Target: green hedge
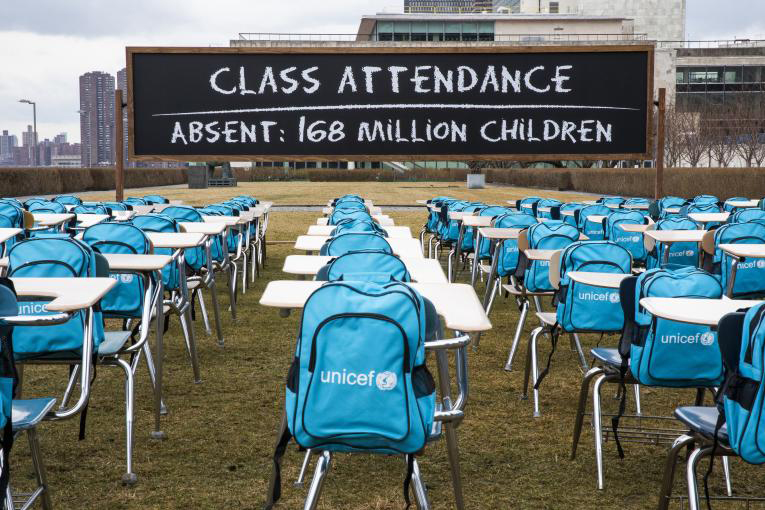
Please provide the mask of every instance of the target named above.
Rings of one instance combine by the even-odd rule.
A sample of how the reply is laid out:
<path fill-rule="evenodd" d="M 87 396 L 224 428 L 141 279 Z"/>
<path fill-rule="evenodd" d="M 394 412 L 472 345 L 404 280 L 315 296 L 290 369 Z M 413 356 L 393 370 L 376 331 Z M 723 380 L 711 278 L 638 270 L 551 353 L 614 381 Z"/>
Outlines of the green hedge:
<path fill-rule="evenodd" d="M 40 195 L 49 195 L 90 191 L 99 191 L 115 189 L 115 168 L 0 168 L 0 196 L 5 197 Z M 135 188 L 183 184 L 187 181 L 186 168 L 160 169 L 144 168 L 125 169 L 125 188 Z"/>

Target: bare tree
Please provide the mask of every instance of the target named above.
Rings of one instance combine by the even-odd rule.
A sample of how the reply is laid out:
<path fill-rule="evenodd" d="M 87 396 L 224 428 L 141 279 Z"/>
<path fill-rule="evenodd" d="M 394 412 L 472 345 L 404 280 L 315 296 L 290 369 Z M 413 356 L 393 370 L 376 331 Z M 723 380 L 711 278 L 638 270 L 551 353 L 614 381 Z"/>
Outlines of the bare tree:
<path fill-rule="evenodd" d="M 752 167 L 755 161 L 760 166 L 765 157 L 762 153 L 762 139 L 765 122 L 763 118 L 763 107 L 758 105 L 747 99 L 742 98 L 737 101 L 735 105 L 735 120 L 736 150 L 738 154 L 746 163 L 746 167 Z"/>
<path fill-rule="evenodd" d="M 669 168 L 680 166 L 683 152 L 683 146 L 680 126 L 678 120 L 678 112 L 674 104 L 670 104 L 666 110 L 665 117 L 665 165 Z"/>
<path fill-rule="evenodd" d="M 701 112 L 676 112 L 680 141 L 682 145 L 682 158 L 693 168 L 698 167 L 701 160 L 707 152 L 708 144 L 708 140 L 702 129 L 700 120 L 702 116 Z"/>
<path fill-rule="evenodd" d="M 705 112 L 705 116 L 702 120 L 703 124 L 703 129 L 706 134 L 708 139 L 709 161 L 709 167 L 714 162 L 719 167 L 728 167 L 731 163 L 736 154 L 735 141 L 735 135 L 732 127 L 732 123 L 735 118 L 735 108 L 729 104 L 725 104 L 714 108 L 710 108 Z"/>

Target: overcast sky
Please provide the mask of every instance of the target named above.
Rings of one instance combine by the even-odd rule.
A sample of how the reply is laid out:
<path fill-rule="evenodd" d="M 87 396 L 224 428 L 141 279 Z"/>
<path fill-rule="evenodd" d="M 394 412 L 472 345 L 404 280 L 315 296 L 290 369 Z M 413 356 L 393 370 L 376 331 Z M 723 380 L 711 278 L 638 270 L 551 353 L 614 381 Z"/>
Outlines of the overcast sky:
<path fill-rule="evenodd" d="M 31 121 L 31 106 L 17 102 L 23 97 L 38 102 L 38 131 L 41 139 L 51 138 L 60 132 L 67 132 L 71 141 L 79 141 L 79 99 L 78 76 L 89 71 L 98 70 L 114 74 L 125 65 L 124 47 L 129 45 L 224 46 L 241 32 L 356 33 L 361 14 L 401 10 L 402 0 L 134 0 L 120 2 L 104 0 L 4 0 L 0 18 L 0 130 L 7 129 L 18 137 Z M 765 38 L 765 0 L 688 0 L 687 39 Z"/>

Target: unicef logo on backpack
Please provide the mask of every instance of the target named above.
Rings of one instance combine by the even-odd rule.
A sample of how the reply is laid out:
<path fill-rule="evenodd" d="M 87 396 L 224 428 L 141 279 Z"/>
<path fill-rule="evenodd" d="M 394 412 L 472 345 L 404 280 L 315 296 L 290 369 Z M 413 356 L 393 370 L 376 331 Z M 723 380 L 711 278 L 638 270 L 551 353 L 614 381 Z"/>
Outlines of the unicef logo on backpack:
<path fill-rule="evenodd" d="M 694 255 L 694 251 L 692 250 L 686 250 L 685 252 L 685 256 L 688 257 L 692 257 Z"/>
<path fill-rule="evenodd" d="M 397 385 L 397 376 L 395 373 L 388 371 L 380 373 L 376 375 L 376 385 L 379 390 L 384 391 L 389 391 L 394 389 Z"/>
<path fill-rule="evenodd" d="M 714 339 L 714 334 L 710 332 L 707 332 L 700 336 L 700 343 L 704 346 L 709 346 L 713 345 L 715 338 Z"/>
<path fill-rule="evenodd" d="M 756 266 L 759 269 L 765 269 L 765 259 L 761 259 L 757 261 Z"/>
<path fill-rule="evenodd" d="M 615 304 L 620 302 L 620 297 L 618 293 L 611 293 L 609 296 L 609 300 L 610 302 Z"/>

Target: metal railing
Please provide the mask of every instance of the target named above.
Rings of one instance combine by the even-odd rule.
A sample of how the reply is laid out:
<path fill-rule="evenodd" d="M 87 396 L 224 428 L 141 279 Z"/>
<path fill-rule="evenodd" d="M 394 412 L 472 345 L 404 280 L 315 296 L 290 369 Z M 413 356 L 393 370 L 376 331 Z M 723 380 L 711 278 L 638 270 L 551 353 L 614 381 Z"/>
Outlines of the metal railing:
<path fill-rule="evenodd" d="M 456 40 L 444 40 L 453 35 L 444 33 L 434 34 L 400 33 L 395 34 L 390 32 L 365 34 L 330 34 L 308 33 L 243 32 L 238 34 L 238 40 L 243 41 L 285 41 L 308 42 L 353 42 L 358 40 L 366 42 L 415 42 L 449 43 L 458 42 L 475 42 L 479 37 L 490 35 L 491 40 L 481 39 L 482 42 L 517 42 L 521 43 L 557 41 L 568 42 L 638 41 L 642 42 L 648 40 L 647 34 L 625 34 L 621 33 L 611 34 L 579 34 L 561 33 L 533 34 L 480 34 L 476 32 L 468 34 L 454 34 L 460 37 Z M 434 35 L 440 36 L 441 40 L 420 40 L 414 39 L 419 35 L 423 36 Z M 464 39 L 464 35 L 476 36 L 475 40 Z"/>

